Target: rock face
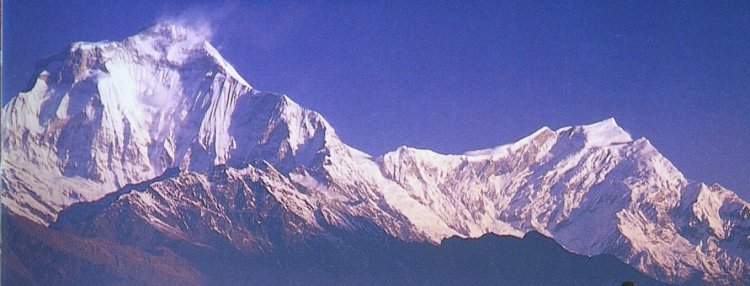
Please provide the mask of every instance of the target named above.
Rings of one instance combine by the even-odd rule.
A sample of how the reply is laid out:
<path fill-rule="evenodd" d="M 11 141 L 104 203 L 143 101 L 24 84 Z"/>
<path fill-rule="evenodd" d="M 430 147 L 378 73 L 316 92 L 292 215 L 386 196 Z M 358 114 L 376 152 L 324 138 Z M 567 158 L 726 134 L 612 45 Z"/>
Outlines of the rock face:
<path fill-rule="evenodd" d="M 354 233 L 374 238 L 437 244 L 449 237 L 477 238 L 489 233 L 522 237 L 533 230 L 551 238 L 571 252 L 586 255 L 609 254 L 659 280 L 677 283 L 700 280 L 713 284 L 742 284 L 750 280 L 750 205 L 728 189 L 688 180 L 644 138 L 634 140 L 611 118 L 595 124 L 552 130 L 546 127 L 515 143 L 458 155 L 446 155 L 405 147 L 375 158 L 344 144 L 323 117 L 298 105 L 286 96 L 254 90 L 199 34 L 173 24 L 158 24 L 120 42 L 76 43 L 46 61 L 31 91 L 20 94 L 3 107 L 2 138 L 2 203 L 10 213 L 69 234 L 111 241 L 143 251 L 171 245 L 185 245 L 199 253 L 203 247 L 231 249 L 247 254 L 270 253 L 318 240 L 333 245 Z"/>

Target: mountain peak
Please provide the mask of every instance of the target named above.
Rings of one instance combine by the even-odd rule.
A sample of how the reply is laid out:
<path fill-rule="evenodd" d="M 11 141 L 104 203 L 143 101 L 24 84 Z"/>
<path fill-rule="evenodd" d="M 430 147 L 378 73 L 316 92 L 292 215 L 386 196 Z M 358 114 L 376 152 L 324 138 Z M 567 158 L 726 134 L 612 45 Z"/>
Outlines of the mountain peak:
<path fill-rule="evenodd" d="M 172 22 L 160 22 L 143 30 L 138 35 L 145 37 L 166 39 L 164 40 L 181 41 L 191 39 L 199 39 L 206 41 L 210 35 L 209 29 L 204 29 L 192 28 Z"/>
<path fill-rule="evenodd" d="M 587 125 L 580 126 L 580 130 L 586 136 L 586 146 L 591 147 L 600 147 L 609 145 L 625 143 L 633 141 L 633 140 L 629 133 L 619 126 L 614 118 L 611 117 L 602 121 Z"/>
<path fill-rule="evenodd" d="M 206 39 L 197 31 L 179 25 L 167 23 L 160 23 L 148 28 L 139 33 L 126 39 L 123 43 L 133 48 L 140 54 L 157 59 L 161 59 L 164 55 L 168 61 L 177 64 L 183 63 L 188 56 L 194 51 L 203 49 L 208 43 Z"/>
<path fill-rule="evenodd" d="M 605 128 L 610 129 L 621 128 L 618 124 L 614 117 L 610 117 L 601 121 L 586 125 L 582 126 L 584 127 L 589 128 Z"/>
<path fill-rule="evenodd" d="M 155 60 L 165 60 L 174 65 L 180 66 L 186 63 L 191 59 L 197 57 L 205 57 L 209 59 L 219 66 L 226 74 L 235 79 L 245 86 L 251 87 L 249 83 L 236 71 L 234 67 L 223 58 L 216 48 L 211 45 L 208 41 L 211 34 L 210 29 L 198 27 L 191 27 L 171 22 L 161 22 L 143 30 L 139 33 L 128 38 L 124 42 L 127 46 L 132 47 L 137 54 L 151 58 Z"/>

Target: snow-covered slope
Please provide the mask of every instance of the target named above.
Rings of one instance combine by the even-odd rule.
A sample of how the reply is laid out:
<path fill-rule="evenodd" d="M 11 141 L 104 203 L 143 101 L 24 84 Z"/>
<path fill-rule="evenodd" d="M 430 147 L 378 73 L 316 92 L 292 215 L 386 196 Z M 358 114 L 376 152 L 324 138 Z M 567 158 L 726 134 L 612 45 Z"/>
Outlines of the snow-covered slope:
<path fill-rule="evenodd" d="M 187 241 L 200 245 L 218 241 L 249 251 L 273 251 L 274 239 L 268 233 L 275 232 L 289 239 L 313 236 L 336 240 L 330 229 L 370 233 L 373 227 L 401 240 L 437 243 L 450 236 L 477 237 L 490 233 L 519 236 L 534 230 L 553 238 L 567 249 L 587 256 L 608 253 L 662 281 L 683 282 L 698 277 L 715 284 L 733 284 L 750 280 L 750 205 L 727 189 L 689 181 L 644 138 L 634 140 L 611 118 L 595 124 L 551 130 L 545 127 L 515 143 L 453 156 L 405 147 L 375 158 L 344 144 L 321 115 L 303 108 L 284 95 L 256 91 L 198 34 L 174 24 L 159 24 L 120 42 L 78 43 L 47 60 L 32 89 L 15 97 L 3 109 L 2 135 L 3 203 L 9 211 L 45 225 L 54 222 L 62 210 L 75 203 L 93 201 L 69 207 L 57 224 L 91 236 L 103 235 L 131 245 L 146 244 L 155 237 Z M 268 230 L 266 221 L 282 222 L 283 229 Z M 132 228 L 149 230 L 129 238 Z"/>
<path fill-rule="evenodd" d="M 77 43 L 50 59 L 31 90 L 14 98 L 4 107 L 2 131 L 4 181 L 8 186 L 2 200 L 14 211 L 40 223 L 52 222 L 60 209 L 75 202 L 93 200 L 126 184 L 151 179 L 173 165 L 192 170 L 206 170 L 217 164 L 241 164 L 250 160 L 267 160 L 282 168 L 309 163 L 325 142 L 337 140 L 325 120 L 316 113 L 303 109 L 283 95 L 257 92 L 226 62 L 210 44 L 188 29 L 170 24 L 159 24 L 121 42 Z"/>
<path fill-rule="evenodd" d="M 747 263 L 750 205 L 731 192 L 719 186 L 710 187 L 689 181 L 644 138 L 633 140 L 612 118 L 592 125 L 562 128 L 555 132 L 545 127 L 514 144 L 458 155 L 441 155 L 430 151 L 405 148 L 386 154 L 381 158 L 383 174 L 401 185 L 423 204 L 430 206 L 449 226 L 465 236 L 476 237 L 488 232 L 515 235 L 535 230 L 551 237 L 573 252 L 590 255 L 609 253 L 664 281 L 679 282 L 702 276 L 713 283 L 730 284 L 748 280 L 750 267 Z"/>

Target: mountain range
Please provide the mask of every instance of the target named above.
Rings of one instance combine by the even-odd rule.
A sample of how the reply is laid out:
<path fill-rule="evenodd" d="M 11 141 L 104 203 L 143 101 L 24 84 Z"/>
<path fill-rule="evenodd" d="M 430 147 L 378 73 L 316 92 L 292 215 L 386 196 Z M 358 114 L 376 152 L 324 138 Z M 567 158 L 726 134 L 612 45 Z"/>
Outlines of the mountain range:
<path fill-rule="evenodd" d="M 160 23 L 118 42 L 78 42 L 41 62 L 31 89 L 11 99 L 2 109 L 2 179 L 4 280 L 42 284 L 57 280 L 67 284 L 166 284 L 240 283 L 246 280 L 269 284 L 315 282 L 319 284 L 495 284 L 548 284 L 555 281 L 571 281 L 563 284 L 609 284 L 631 278 L 648 283 L 736 285 L 750 282 L 750 205 L 727 188 L 689 180 L 645 138 L 634 139 L 612 119 L 554 130 L 544 127 L 517 142 L 484 150 L 449 155 L 406 147 L 375 157 L 345 144 L 322 115 L 304 108 L 285 95 L 255 90 L 200 34 L 173 23 Z M 246 266 L 227 266 L 229 260 Z M 429 270 L 442 269 L 440 276 Z"/>

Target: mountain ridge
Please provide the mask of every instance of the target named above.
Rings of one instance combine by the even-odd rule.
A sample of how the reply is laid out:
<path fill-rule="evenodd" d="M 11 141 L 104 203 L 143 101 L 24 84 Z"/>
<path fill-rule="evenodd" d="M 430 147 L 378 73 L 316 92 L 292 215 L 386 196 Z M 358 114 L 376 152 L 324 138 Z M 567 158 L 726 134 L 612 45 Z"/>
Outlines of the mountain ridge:
<path fill-rule="evenodd" d="M 41 224 L 68 229 L 85 236 L 102 236 L 125 242 L 134 238 L 111 227 L 132 224 L 153 239 L 184 240 L 209 244 L 217 239 L 233 247 L 269 249 L 280 243 L 267 235 L 280 230 L 257 225 L 244 214 L 259 218 L 271 210 L 274 225 L 282 225 L 288 239 L 306 233 L 329 237 L 327 226 L 369 233 L 374 227 L 399 240 L 438 243 L 449 237 L 480 237 L 488 233 L 521 237 L 532 230 L 554 239 L 566 249 L 584 255 L 610 254 L 659 280 L 680 283 L 698 275 L 712 284 L 729 284 L 750 280 L 750 241 L 750 205 L 729 190 L 690 181 L 645 138 L 634 139 L 611 118 L 593 124 L 552 129 L 545 127 L 514 143 L 452 156 L 404 146 L 375 158 L 343 143 L 321 114 L 302 108 L 287 96 L 254 90 L 201 35 L 173 24 L 158 24 L 120 42 L 78 43 L 71 45 L 66 58 L 40 72 L 33 89 L 12 99 L 2 109 L 9 117 L 3 121 L 3 205 L 12 212 Z M 76 203 L 95 202 L 127 185 L 150 181 L 144 188 L 122 194 L 87 218 L 76 222 L 57 215 Z M 194 233 L 185 221 L 191 216 L 203 229 Z M 177 167 L 181 170 L 170 177 L 158 179 L 160 174 Z M 229 192 L 244 199 L 225 197 Z M 258 209 L 258 201 L 270 203 Z M 183 195 L 189 189 L 193 197 Z"/>
<path fill-rule="evenodd" d="M 3 239 L 5 241 L 2 284 L 45 285 L 49 284 L 80 285 L 121 285 L 125 284 L 156 285 L 179 283 L 183 285 L 243 285 L 251 281 L 254 285 L 295 285 L 304 284 L 327 285 L 355 284 L 362 285 L 402 285 L 427 284 L 451 285 L 484 284 L 501 282 L 513 285 L 547 285 L 564 281 L 576 285 L 601 285 L 618 284 L 622 281 L 635 281 L 640 285 L 665 285 L 647 277 L 609 255 L 589 257 L 573 254 L 564 250 L 551 239 L 534 232 L 520 238 L 488 234 L 475 239 L 451 238 L 439 246 L 422 243 L 408 243 L 389 237 L 378 239 L 350 237 L 346 241 L 333 245 L 316 243 L 314 249 L 295 248 L 276 252 L 247 255 L 235 252 L 223 253 L 214 249 L 206 249 L 193 253 L 174 245 L 145 251 L 105 239 L 83 237 L 67 232 L 47 228 L 6 212 L 2 217 L 4 226 Z M 36 260 L 29 253 L 43 255 L 48 258 L 42 261 Z"/>

